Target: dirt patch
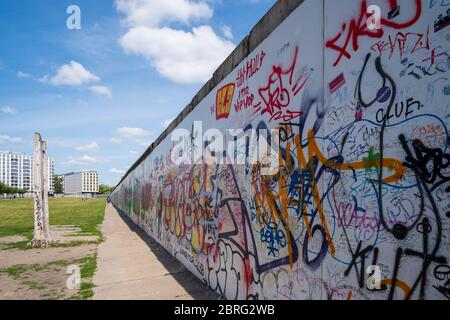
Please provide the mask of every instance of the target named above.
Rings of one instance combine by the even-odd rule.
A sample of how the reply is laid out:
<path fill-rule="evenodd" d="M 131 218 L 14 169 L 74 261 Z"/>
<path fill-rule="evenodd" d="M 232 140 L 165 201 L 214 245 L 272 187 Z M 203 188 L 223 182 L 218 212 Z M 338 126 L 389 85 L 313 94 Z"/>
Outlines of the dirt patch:
<path fill-rule="evenodd" d="M 36 300 L 47 299 L 51 300 L 70 299 L 80 299 L 80 291 L 77 289 L 70 290 L 65 283 L 71 274 L 66 273 L 68 266 L 75 265 L 81 269 L 89 257 L 95 256 L 97 244 L 86 244 L 77 247 L 65 248 L 53 248 L 22 250 L 10 250 L 2 251 L 0 258 L 0 300 Z"/>
<path fill-rule="evenodd" d="M 0 253 L 0 269 L 11 267 L 17 265 L 46 264 L 53 261 L 62 260 L 69 260 L 78 259 L 90 255 L 95 254 L 97 246 L 97 244 L 84 244 L 79 246 L 67 248 L 61 247 L 48 248 L 38 249 L 40 248 L 25 250 L 5 250 Z"/>
<path fill-rule="evenodd" d="M 8 300 L 23 299 L 27 300 L 58 299 L 87 299 L 93 296 L 92 277 L 96 268 L 96 262 L 97 248 L 102 239 L 101 233 L 98 227 L 103 221 L 105 204 L 103 200 L 86 202 L 70 199 L 49 199 L 52 220 L 59 224 L 50 226 L 52 238 L 58 242 L 54 246 L 47 248 L 33 248 L 29 246 L 32 234 L 32 221 L 29 216 L 33 211 L 32 199 L 23 200 L 21 199 L 11 202 L 0 201 L 0 227 L 4 237 L 0 238 L 0 300 Z M 68 289 L 78 282 L 74 279 L 81 279 L 80 289 Z"/>
<path fill-rule="evenodd" d="M 5 271 L 0 272 L 0 282 L 2 285 L 0 288 L 0 300 L 35 300 L 46 299 L 50 300 L 65 299 L 69 299 L 78 295 L 78 289 L 71 290 L 67 288 L 66 283 L 67 279 L 69 276 L 66 272 L 66 266 L 60 265 L 48 265 L 40 267 L 34 266 L 24 266 L 23 271 L 13 275 Z M 33 271 L 33 267 L 37 269 Z M 14 268 L 9 269 L 13 270 Z"/>
<path fill-rule="evenodd" d="M 26 237 L 22 236 L 9 236 L 7 237 L 0 237 L 0 244 L 4 244 L 15 243 L 29 240 Z"/>
<path fill-rule="evenodd" d="M 51 226 L 50 230 L 53 238 L 55 240 L 59 243 L 62 244 L 74 242 L 92 242 L 99 241 L 99 238 L 96 236 L 89 236 L 81 235 L 82 230 L 78 227 L 74 226 Z"/>
<path fill-rule="evenodd" d="M 74 247 L 83 244 L 91 244 L 98 243 L 102 240 L 99 236 L 91 235 L 87 235 L 83 233 L 81 228 L 74 226 L 50 226 L 52 238 L 55 242 L 55 247 Z M 9 236 L 0 238 L 0 250 L 10 250 L 17 249 L 26 250 L 30 249 L 30 242 L 28 238 L 23 236 Z"/>

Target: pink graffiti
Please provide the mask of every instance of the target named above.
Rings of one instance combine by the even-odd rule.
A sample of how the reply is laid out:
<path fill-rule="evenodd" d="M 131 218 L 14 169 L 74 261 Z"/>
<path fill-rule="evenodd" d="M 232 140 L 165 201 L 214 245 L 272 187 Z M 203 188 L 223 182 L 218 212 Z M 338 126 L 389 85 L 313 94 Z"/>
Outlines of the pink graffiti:
<path fill-rule="evenodd" d="M 349 203 L 345 203 L 341 202 L 339 205 L 339 213 L 340 219 L 338 219 L 338 226 L 346 228 L 352 227 L 356 229 L 362 228 L 364 229 L 368 229 L 372 231 L 377 230 L 379 222 L 376 218 L 368 216 L 366 211 L 362 212 L 358 211 L 355 204 Z"/>
<path fill-rule="evenodd" d="M 309 80 L 309 76 L 304 67 L 300 72 L 299 76 L 294 81 L 294 72 L 296 68 L 299 50 L 298 46 L 295 51 L 293 62 L 289 68 L 284 71 L 281 65 L 273 66 L 273 70 L 269 77 L 267 86 L 259 89 L 259 95 L 262 101 L 256 104 L 254 114 L 260 113 L 261 115 L 268 114 L 271 116 L 269 121 L 280 120 L 287 122 L 303 115 L 303 112 L 291 111 L 289 106 L 293 97 L 297 96 Z"/>
<path fill-rule="evenodd" d="M 388 36 L 388 40 L 382 40 L 374 44 L 371 48 L 372 50 L 381 55 L 384 52 L 389 52 L 389 59 L 391 59 L 397 48 L 401 59 L 403 58 L 409 45 L 407 44 L 413 44 L 411 51 L 412 54 L 420 50 L 430 50 L 429 29 L 428 27 L 426 33 L 409 33 L 398 32 L 393 39 L 391 35 Z"/>
<path fill-rule="evenodd" d="M 359 49 L 359 39 L 362 37 L 366 37 L 378 39 L 382 38 L 384 36 L 385 28 L 391 28 L 397 30 L 401 30 L 409 27 L 415 24 L 421 16 L 422 12 L 422 4 L 421 0 L 414 0 L 416 9 L 415 15 L 410 20 L 403 23 L 399 23 L 383 18 L 381 20 L 381 29 L 371 31 L 367 29 L 367 20 L 369 16 L 366 11 L 367 9 L 367 1 L 363 0 L 361 4 L 360 12 L 358 18 L 352 18 L 348 23 L 344 22 L 341 27 L 341 31 L 334 37 L 326 41 L 326 47 L 340 53 L 332 66 L 336 67 L 344 56 L 349 60 L 352 58 L 348 48 L 351 42 L 353 52 L 357 52 Z M 390 10 L 393 10 L 398 7 L 397 0 L 388 0 Z M 341 44 L 337 44 L 344 36 L 346 34 L 344 42 Z"/>

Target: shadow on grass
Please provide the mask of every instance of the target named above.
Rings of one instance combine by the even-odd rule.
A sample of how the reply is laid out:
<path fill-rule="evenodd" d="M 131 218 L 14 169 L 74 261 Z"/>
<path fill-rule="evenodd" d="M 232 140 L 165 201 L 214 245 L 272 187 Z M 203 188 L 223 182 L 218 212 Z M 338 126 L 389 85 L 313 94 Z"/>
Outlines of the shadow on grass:
<path fill-rule="evenodd" d="M 152 238 L 142 229 L 137 225 L 125 214 L 118 208 L 112 204 L 112 206 L 127 225 L 131 231 L 138 235 L 148 246 L 155 255 L 160 263 L 169 271 L 165 276 L 171 276 L 191 295 L 193 299 L 200 300 L 215 300 L 219 299 L 219 295 L 213 291 L 203 282 L 193 274 L 180 262 L 174 257 L 163 247 Z"/>

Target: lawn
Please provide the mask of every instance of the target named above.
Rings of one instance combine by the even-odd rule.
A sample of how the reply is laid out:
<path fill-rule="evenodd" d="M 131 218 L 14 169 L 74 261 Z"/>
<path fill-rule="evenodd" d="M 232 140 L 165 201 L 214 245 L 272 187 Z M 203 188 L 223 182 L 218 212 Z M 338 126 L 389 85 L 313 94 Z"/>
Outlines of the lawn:
<path fill-rule="evenodd" d="M 98 226 L 103 222 L 106 202 L 104 199 L 91 199 L 84 201 L 80 199 L 68 198 L 51 198 L 49 201 L 49 216 L 51 225 L 73 225 L 81 228 L 83 235 L 101 236 Z M 0 237 L 22 235 L 31 238 L 34 226 L 33 207 L 33 199 L 15 199 L 13 200 L 0 200 Z"/>
<path fill-rule="evenodd" d="M 49 203 L 50 226 L 74 226 L 79 229 L 67 236 L 76 240 L 65 243 L 59 243 L 51 248 L 39 249 L 33 249 L 28 246 L 29 241 L 31 240 L 34 226 L 33 205 L 33 199 L 0 200 L 0 238 L 12 236 L 24 236 L 29 240 L 17 242 L 0 244 L 0 300 L 4 298 L 31 299 L 89 299 L 93 294 L 93 285 L 92 280 L 96 267 L 96 249 L 102 238 L 99 227 L 103 221 L 106 203 L 105 199 L 94 199 L 84 200 L 72 198 L 50 198 Z M 81 289 L 73 293 L 66 288 L 67 273 L 66 269 L 70 265 L 77 265 L 81 270 Z M 70 251 L 71 259 L 61 260 L 61 255 Z M 84 240 L 86 235 L 95 237 L 96 241 Z M 24 265 L 24 257 L 28 258 Z"/>

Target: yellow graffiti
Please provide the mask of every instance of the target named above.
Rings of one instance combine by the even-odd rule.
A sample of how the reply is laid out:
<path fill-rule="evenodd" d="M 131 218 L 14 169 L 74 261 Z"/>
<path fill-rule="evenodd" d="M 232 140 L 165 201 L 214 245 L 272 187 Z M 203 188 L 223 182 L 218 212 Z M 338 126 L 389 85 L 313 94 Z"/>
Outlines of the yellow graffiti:
<path fill-rule="evenodd" d="M 289 221 L 288 206 L 298 204 L 298 201 L 288 196 L 286 188 L 287 183 L 286 178 L 286 173 L 293 173 L 291 157 L 291 143 L 287 141 L 285 149 L 286 159 L 283 159 L 282 152 L 279 152 L 279 162 L 280 170 L 286 172 L 279 172 L 278 189 L 278 195 L 267 183 L 265 177 L 259 176 L 256 180 L 255 176 L 259 168 L 259 164 L 254 165 L 252 173 L 254 177 L 252 177 L 253 194 L 256 207 L 256 213 L 259 218 L 260 223 L 268 223 L 268 215 L 264 215 L 265 208 L 268 207 L 272 221 L 277 221 L 276 208 L 276 203 L 280 203 L 280 217 L 283 221 L 287 232 L 289 232 Z M 301 142 L 300 134 L 294 134 L 294 141 L 299 170 L 303 170 L 307 171 L 312 175 L 311 184 L 312 196 L 314 200 L 314 204 L 317 209 L 323 230 L 330 249 L 330 253 L 334 256 L 336 251 L 323 209 L 318 182 L 315 176 L 315 169 L 312 161 L 307 161 Z M 307 150 L 308 160 L 316 158 L 318 162 L 327 167 L 333 169 L 340 171 L 359 170 L 367 168 L 367 163 L 363 161 L 358 162 L 338 163 L 325 157 L 319 148 L 313 131 L 311 128 L 307 134 L 308 141 Z M 389 158 L 373 160 L 369 165 L 378 168 L 382 167 L 392 171 L 391 176 L 382 179 L 386 183 L 396 182 L 404 176 L 405 168 L 400 160 Z M 307 215 L 303 214 L 304 223 L 309 237 L 313 237 L 311 222 Z M 304 213 L 307 209 L 307 205 L 303 205 L 304 199 L 303 190 L 299 190 L 299 196 L 301 207 Z M 292 246 L 288 238 L 288 250 L 291 268 L 293 263 L 292 258 Z M 291 129 L 287 127 L 288 135 Z"/>
<path fill-rule="evenodd" d="M 396 280 L 395 282 L 395 286 L 400 288 L 404 293 L 405 298 L 408 297 L 409 294 L 411 289 L 410 288 L 404 281 L 400 280 Z M 379 282 L 380 285 L 393 285 L 394 281 L 393 279 L 384 279 Z M 409 298 L 406 300 L 410 300 L 410 298 Z"/>

